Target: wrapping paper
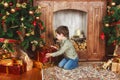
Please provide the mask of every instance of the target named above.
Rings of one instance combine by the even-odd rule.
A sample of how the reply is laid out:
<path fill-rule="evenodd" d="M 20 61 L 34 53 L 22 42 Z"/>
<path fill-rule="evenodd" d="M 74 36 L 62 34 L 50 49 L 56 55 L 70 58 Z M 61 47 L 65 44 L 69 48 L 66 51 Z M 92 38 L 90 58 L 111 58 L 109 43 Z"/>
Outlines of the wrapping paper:
<path fill-rule="evenodd" d="M 7 59 L 3 59 L 5 60 L 1 60 L 0 63 L 0 73 L 14 74 L 19 75 L 17 74 L 21 74 L 25 72 L 26 72 L 26 63 L 25 63 L 21 60 L 17 60 Z"/>

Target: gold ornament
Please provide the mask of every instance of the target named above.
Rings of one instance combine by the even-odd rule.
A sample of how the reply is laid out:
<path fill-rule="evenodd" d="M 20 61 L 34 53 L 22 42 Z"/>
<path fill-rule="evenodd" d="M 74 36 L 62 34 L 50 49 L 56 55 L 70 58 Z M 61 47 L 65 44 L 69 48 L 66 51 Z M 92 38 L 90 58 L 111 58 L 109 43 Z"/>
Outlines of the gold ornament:
<path fill-rule="evenodd" d="M 18 3 L 17 2 L 16 7 L 21 7 L 20 3 Z"/>
<path fill-rule="evenodd" d="M 25 19 L 22 17 L 21 20 L 22 21 Z"/>
<path fill-rule="evenodd" d="M 117 8 L 120 9 L 120 5 L 118 5 Z"/>
<path fill-rule="evenodd" d="M 29 14 L 32 15 L 33 15 L 33 11 L 29 11 Z"/>
<path fill-rule="evenodd" d="M 38 5 L 38 9 L 41 9 L 43 7 L 39 6 Z"/>
<path fill-rule="evenodd" d="M 39 18 L 41 17 L 36 17 L 37 20 L 41 19 Z"/>
<path fill-rule="evenodd" d="M 106 7 L 109 9 L 112 7 L 108 6 Z"/>
<path fill-rule="evenodd" d="M 6 19 L 6 16 L 3 16 L 2 19 Z"/>
<path fill-rule="evenodd" d="M 35 51 L 36 49 L 36 47 L 33 43 L 32 45 L 32 51 Z"/>
<path fill-rule="evenodd" d="M 31 33 L 31 35 L 34 35 L 35 34 L 33 30 Z"/>
<path fill-rule="evenodd" d="M 6 1 L 4 4 L 4 7 L 8 7 L 9 5 Z"/>
<path fill-rule="evenodd" d="M 10 13 L 8 12 L 6 12 L 6 15 L 10 15 Z"/>
<path fill-rule="evenodd" d="M 24 1 L 24 4 L 23 2 L 21 6 L 23 7 L 21 8 L 26 8 L 26 4 L 27 5 Z"/>
<path fill-rule="evenodd" d="M 11 9 L 11 13 L 14 13 L 15 11 L 15 9 Z"/>
<path fill-rule="evenodd" d="M 111 5 L 114 6 L 117 4 L 114 2 L 112 2 Z"/>
<path fill-rule="evenodd" d="M 24 35 L 29 36 L 31 35 L 28 33 Z"/>
<path fill-rule="evenodd" d="M 104 25 L 107 27 L 109 27 L 109 24 L 107 23 Z"/>

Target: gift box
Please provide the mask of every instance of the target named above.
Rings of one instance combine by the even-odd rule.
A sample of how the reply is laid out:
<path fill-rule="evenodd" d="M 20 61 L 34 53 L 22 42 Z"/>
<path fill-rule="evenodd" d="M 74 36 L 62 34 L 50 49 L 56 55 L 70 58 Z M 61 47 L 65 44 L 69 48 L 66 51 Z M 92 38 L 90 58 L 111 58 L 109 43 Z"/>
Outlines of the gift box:
<path fill-rule="evenodd" d="M 0 60 L 0 73 L 14 74 L 19 75 L 17 74 L 21 74 L 25 72 L 26 72 L 26 64 L 21 60 L 5 59 L 4 60 Z"/>
<path fill-rule="evenodd" d="M 53 62 L 55 61 L 55 58 L 51 57 L 50 58 L 46 58 L 46 54 L 49 53 L 51 53 L 57 51 L 55 48 L 48 46 L 44 46 L 41 50 L 37 51 L 37 53 L 36 60 L 42 62 L 42 63 Z"/>
<path fill-rule="evenodd" d="M 8 72 L 6 73 L 13 74 L 17 74 L 18 75 L 23 73 L 26 72 L 26 65 L 14 65 L 12 66 L 8 66 Z"/>
<path fill-rule="evenodd" d="M 113 63 L 112 61 L 111 71 L 119 73 L 117 72 L 120 72 L 120 63 L 118 58 L 114 58 Z"/>
<path fill-rule="evenodd" d="M 40 69 L 43 68 L 45 68 L 53 66 L 55 61 L 58 59 L 54 57 L 46 58 L 46 54 L 49 53 L 51 53 L 57 51 L 55 48 L 49 46 L 45 46 L 41 48 L 41 49 L 36 52 L 37 53 L 36 56 L 35 60 L 33 60 L 33 66 Z"/>

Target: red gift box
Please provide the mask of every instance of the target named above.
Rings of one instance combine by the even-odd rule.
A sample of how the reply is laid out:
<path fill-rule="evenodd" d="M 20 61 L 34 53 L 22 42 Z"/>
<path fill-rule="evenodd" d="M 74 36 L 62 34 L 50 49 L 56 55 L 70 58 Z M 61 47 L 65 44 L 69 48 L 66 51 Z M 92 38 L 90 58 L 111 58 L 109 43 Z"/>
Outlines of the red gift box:
<path fill-rule="evenodd" d="M 14 63 L 14 60 L 10 59 L 3 59 L 5 60 L 1 60 L 0 63 L 0 73 L 14 74 L 19 75 L 17 74 L 21 74 L 25 72 L 26 72 L 26 65 L 23 61 L 22 63 L 22 60 L 16 60 Z"/>
<path fill-rule="evenodd" d="M 3 73 L 14 74 L 18 75 L 23 73 L 26 72 L 26 66 L 20 65 L 16 65 L 10 66 L 0 65 L 0 73 Z"/>
<path fill-rule="evenodd" d="M 52 57 L 50 58 L 46 58 L 46 54 L 49 53 L 51 53 L 57 51 L 55 48 L 47 46 L 44 46 L 41 50 L 37 51 L 37 59 L 36 57 L 37 61 L 39 61 L 43 63 L 50 62 L 48 61 L 52 62 L 56 59 Z"/>
<path fill-rule="evenodd" d="M 11 74 L 17 74 L 18 75 L 23 73 L 26 72 L 26 66 L 24 65 L 15 65 L 11 66 L 8 66 L 8 73 Z"/>
<path fill-rule="evenodd" d="M 7 73 L 7 71 L 8 67 L 4 66 L 5 65 L 0 65 L 0 73 Z"/>

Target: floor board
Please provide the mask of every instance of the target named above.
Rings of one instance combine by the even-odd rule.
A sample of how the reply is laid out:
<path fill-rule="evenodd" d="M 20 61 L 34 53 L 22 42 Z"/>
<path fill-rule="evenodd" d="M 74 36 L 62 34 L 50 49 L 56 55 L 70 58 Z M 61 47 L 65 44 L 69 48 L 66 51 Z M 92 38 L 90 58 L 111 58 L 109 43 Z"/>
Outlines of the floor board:
<path fill-rule="evenodd" d="M 39 69 L 33 68 L 33 69 L 24 73 L 20 75 L 16 75 L 10 74 L 0 73 L 0 80 L 42 80 L 41 70 Z"/>

